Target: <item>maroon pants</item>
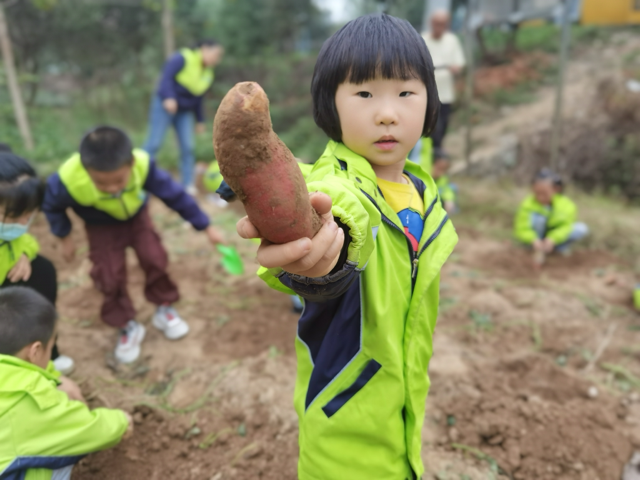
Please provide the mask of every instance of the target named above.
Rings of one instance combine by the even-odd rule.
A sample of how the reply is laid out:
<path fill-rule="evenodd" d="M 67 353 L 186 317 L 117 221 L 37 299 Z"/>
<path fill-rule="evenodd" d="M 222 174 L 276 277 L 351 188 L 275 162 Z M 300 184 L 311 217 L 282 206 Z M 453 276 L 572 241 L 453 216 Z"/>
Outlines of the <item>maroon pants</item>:
<path fill-rule="evenodd" d="M 137 216 L 129 221 L 113 225 L 86 225 L 89 244 L 89 256 L 93 264 L 90 274 L 98 290 L 105 295 L 101 311 L 101 319 L 112 327 L 123 328 L 129 320 L 135 319 L 136 312 L 127 291 L 126 248 L 132 247 L 146 276 L 145 293 L 147 300 L 157 305 L 175 303 L 179 298 L 178 289 L 167 274 L 168 256 L 154 228 L 146 205 Z"/>

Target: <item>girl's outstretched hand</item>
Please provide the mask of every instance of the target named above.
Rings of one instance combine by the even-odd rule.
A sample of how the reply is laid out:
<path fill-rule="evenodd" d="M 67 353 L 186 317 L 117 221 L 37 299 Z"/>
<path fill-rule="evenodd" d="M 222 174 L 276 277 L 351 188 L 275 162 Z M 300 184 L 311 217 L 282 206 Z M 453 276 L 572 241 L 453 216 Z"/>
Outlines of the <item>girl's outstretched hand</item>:
<path fill-rule="evenodd" d="M 317 192 L 310 194 L 311 204 L 322 218 L 323 225 L 313 239 L 304 238 L 284 244 L 277 245 L 263 239 L 257 253 L 257 259 L 259 264 L 267 268 L 282 267 L 286 272 L 307 277 L 321 277 L 330 273 L 338 261 L 344 242 L 344 232 L 336 223 L 331 212 L 332 202 L 330 196 Z M 246 216 L 237 223 L 237 232 L 244 239 L 260 238 L 259 232 Z"/>
<path fill-rule="evenodd" d="M 27 256 L 23 254 L 13 268 L 8 272 L 7 277 L 13 284 L 20 281 L 27 281 L 31 276 L 32 271 L 31 262 Z"/>

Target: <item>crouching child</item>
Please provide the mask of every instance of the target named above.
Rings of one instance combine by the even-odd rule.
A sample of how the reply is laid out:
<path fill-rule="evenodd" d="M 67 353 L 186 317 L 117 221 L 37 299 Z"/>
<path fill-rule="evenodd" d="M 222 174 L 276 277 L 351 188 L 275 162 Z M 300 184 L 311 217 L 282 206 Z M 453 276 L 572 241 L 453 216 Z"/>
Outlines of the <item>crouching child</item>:
<path fill-rule="evenodd" d="M 0 291 L 0 478 L 4 480 L 66 480 L 70 478 L 73 466 L 87 454 L 109 448 L 117 444 L 132 427 L 131 417 L 125 411 L 101 408 L 91 410 L 81 401 L 71 400 L 60 380 L 60 373 L 55 370 L 50 358 L 56 335 L 56 311 L 52 304 L 36 291 L 25 287 L 10 287 Z"/>

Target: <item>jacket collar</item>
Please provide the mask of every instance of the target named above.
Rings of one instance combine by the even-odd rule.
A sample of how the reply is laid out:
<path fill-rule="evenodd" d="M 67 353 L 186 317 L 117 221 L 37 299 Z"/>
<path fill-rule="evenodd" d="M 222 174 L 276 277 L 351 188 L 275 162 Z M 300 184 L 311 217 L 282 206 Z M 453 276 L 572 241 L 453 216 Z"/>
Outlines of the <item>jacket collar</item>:
<path fill-rule="evenodd" d="M 360 184 L 364 178 L 373 184 L 370 186 L 377 190 L 377 177 L 370 163 L 363 157 L 352 151 L 341 142 L 336 142 L 332 140 L 328 143 L 323 156 L 330 155 L 334 156 L 339 162 L 342 170 L 347 170 L 356 180 L 360 179 Z M 403 172 L 409 176 L 421 195 L 423 196 L 427 188 L 424 179 L 426 173 L 419 165 L 407 160 Z"/>
<path fill-rule="evenodd" d="M 0 355 L 0 393 L 12 393 L 25 392 L 32 396 L 40 406 L 42 408 L 46 408 L 53 385 L 57 385 L 59 382 L 60 373 L 55 370 L 51 361 L 45 370 L 31 363 L 9 355 Z"/>

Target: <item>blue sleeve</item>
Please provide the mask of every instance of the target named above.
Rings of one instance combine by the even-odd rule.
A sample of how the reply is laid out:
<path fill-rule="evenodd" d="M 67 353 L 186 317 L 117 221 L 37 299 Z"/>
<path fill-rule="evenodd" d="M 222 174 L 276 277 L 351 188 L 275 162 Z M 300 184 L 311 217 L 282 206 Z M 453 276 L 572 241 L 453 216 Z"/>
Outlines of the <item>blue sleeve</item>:
<path fill-rule="evenodd" d="M 158 89 L 158 93 L 163 100 L 170 98 L 176 99 L 177 97 L 174 86 L 175 82 L 175 77 L 185 65 L 185 60 L 181 53 L 177 53 L 167 60 L 164 66 Z"/>
<path fill-rule="evenodd" d="M 58 173 L 55 173 L 48 178 L 42 209 L 49 223 L 51 231 L 56 237 L 63 238 L 70 234 L 72 227 L 70 220 L 66 212 L 67 208 L 75 206 L 75 202 L 62 182 Z"/>
<path fill-rule="evenodd" d="M 193 197 L 189 195 L 181 185 L 173 179 L 168 172 L 158 167 L 153 159 L 150 163 L 149 172 L 144 187 L 145 190 L 159 198 L 170 208 L 175 211 L 185 220 L 192 224 L 196 230 L 201 231 L 207 228 L 210 224 L 208 216 L 201 210 Z"/>
<path fill-rule="evenodd" d="M 306 300 L 319 303 L 338 298 L 345 294 L 358 278 L 362 270 L 357 268 L 359 264 L 348 260 L 348 250 L 352 240 L 349 234 L 349 228 L 338 218 L 334 218 L 339 227 L 342 228 L 345 234 L 345 241 L 340 255 L 336 265 L 332 271 L 326 276 L 317 278 L 304 277 L 283 272 L 279 279 L 281 283 L 289 288 Z"/>
<path fill-rule="evenodd" d="M 198 123 L 204 123 L 204 95 L 201 96 L 197 98 L 197 102 L 195 106 L 195 113 L 196 119 Z"/>
<path fill-rule="evenodd" d="M 281 283 L 291 289 L 298 295 L 308 301 L 321 303 L 338 298 L 345 294 L 356 280 L 358 279 L 361 272 L 354 263 L 347 261 L 337 272 L 335 271 L 325 277 L 313 278 L 300 276 L 287 273 L 283 273 L 279 278 Z"/>

